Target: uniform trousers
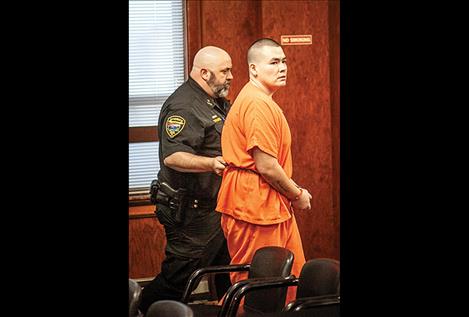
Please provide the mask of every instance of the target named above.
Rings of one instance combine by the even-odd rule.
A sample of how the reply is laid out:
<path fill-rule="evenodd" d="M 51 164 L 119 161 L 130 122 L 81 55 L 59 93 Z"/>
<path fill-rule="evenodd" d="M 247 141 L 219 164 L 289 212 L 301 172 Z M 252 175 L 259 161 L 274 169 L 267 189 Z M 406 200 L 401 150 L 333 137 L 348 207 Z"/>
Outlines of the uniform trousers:
<path fill-rule="evenodd" d="M 197 269 L 213 265 L 226 265 L 230 263 L 230 259 L 225 238 L 220 225 L 221 214 L 214 211 L 215 203 L 209 208 L 186 208 L 184 223 L 176 224 L 171 210 L 163 205 L 157 203 L 157 218 L 164 227 L 166 236 L 165 258 L 162 263 L 161 272 L 147 285 L 143 288 L 141 302 L 139 309 L 145 314 L 151 304 L 159 300 L 180 300 L 186 284 L 191 274 Z M 231 285 L 228 274 L 216 274 L 215 279 L 216 292 L 219 300 Z"/>

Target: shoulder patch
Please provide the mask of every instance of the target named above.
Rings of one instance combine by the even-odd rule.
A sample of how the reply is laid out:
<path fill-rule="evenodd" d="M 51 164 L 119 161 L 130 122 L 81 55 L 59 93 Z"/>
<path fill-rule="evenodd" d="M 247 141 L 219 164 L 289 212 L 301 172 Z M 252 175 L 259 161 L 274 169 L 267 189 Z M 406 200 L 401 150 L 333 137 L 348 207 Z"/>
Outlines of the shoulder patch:
<path fill-rule="evenodd" d="M 166 131 L 167 135 L 171 138 L 173 138 L 180 133 L 183 129 L 185 125 L 186 121 L 183 117 L 175 115 L 169 117 L 166 121 Z"/>

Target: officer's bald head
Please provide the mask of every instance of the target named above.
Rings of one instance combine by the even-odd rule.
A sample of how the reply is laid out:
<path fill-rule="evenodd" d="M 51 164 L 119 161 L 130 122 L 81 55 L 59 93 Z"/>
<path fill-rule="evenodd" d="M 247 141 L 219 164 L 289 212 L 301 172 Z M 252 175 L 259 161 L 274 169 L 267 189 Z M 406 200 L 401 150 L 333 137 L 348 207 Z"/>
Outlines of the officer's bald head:
<path fill-rule="evenodd" d="M 228 93 L 233 77 L 231 73 L 232 67 L 232 63 L 231 58 L 227 52 L 220 48 L 213 46 L 206 46 L 199 50 L 194 57 L 193 66 L 190 75 L 190 77 L 198 83 L 208 94 L 214 97 L 226 97 Z"/>
<path fill-rule="evenodd" d="M 281 45 L 275 41 L 269 38 L 264 38 L 257 40 L 252 44 L 248 50 L 247 56 L 247 60 L 248 64 L 249 65 L 253 63 L 255 64 L 263 54 L 262 49 L 267 46 L 268 47 L 281 47 Z"/>
<path fill-rule="evenodd" d="M 215 69 L 219 65 L 221 61 L 231 60 L 231 59 L 228 53 L 222 49 L 214 46 L 206 46 L 199 50 L 196 54 L 194 58 L 193 65 L 193 70 L 196 69 L 208 68 L 206 69 Z"/>

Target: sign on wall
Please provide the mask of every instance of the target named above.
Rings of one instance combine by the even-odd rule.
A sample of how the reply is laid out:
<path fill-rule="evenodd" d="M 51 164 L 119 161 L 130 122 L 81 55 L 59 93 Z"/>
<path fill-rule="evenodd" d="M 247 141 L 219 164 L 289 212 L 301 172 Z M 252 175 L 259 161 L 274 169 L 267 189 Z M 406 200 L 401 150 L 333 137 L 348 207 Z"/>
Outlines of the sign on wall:
<path fill-rule="evenodd" d="M 281 35 L 281 45 L 311 45 L 312 43 L 312 35 Z"/>

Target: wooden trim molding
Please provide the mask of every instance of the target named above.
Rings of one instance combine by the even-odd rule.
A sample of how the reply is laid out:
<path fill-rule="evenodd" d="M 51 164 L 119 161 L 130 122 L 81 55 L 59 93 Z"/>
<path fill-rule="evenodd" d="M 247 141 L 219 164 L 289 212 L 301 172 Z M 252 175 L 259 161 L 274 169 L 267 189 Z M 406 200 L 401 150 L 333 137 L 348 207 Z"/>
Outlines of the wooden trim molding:
<path fill-rule="evenodd" d="M 151 204 L 146 205 L 134 206 L 129 206 L 129 219 L 148 218 L 155 218 L 156 216 L 155 212 L 156 206 L 152 204 Z"/>
<path fill-rule="evenodd" d="M 146 218 L 156 218 L 156 214 L 153 212 L 147 212 L 149 213 L 135 214 L 130 214 L 129 212 L 129 219 L 133 219 Z"/>
<path fill-rule="evenodd" d="M 157 142 L 158 140 L 157 126 L 152 126 L 150 127 L 129 127 L 129 143 L 146 142 Z"/>
<path fill-rule="evenodd" d="M 202 17 L 202 8 L 201 10 L 202 2 L 198 0 L 196 1 L 186 1 L 186 27 L 187 25 L 186 34 L 187 60 L 186 66 L 188 70 L 192 69 L 193 60 L 197 51 L 203 46 L 202 39 L 203 28 Z"/>
<path fill-rule="evenodd" d="M 139 191 L 141 192 L 135 191 L 130 191 L 129 194 L 129 207 L 137 206 L 141 206 L 152 205 L 151 201 L 150 200 L 150 194 L 146 191 Z"/>

